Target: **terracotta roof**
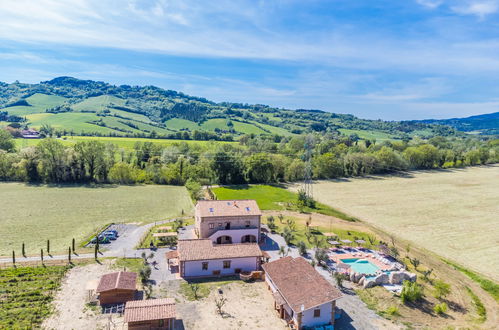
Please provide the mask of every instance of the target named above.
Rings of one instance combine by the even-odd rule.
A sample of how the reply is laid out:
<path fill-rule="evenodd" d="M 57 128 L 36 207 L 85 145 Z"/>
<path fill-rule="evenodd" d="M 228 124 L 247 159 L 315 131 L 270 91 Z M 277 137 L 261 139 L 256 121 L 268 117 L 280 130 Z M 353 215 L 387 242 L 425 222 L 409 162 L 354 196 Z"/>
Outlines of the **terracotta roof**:
<path fill-rule="evenodd" d="M 176 318 L 175 301 L 173 298 L 164 298 L 162 299 L 141 300 L 133 301 L 128 301 L 125 306 L 124 319 L 125 323 L 132 322 L 137 322 L 144 321 L 165 319 L 172 318 Z"/>
<path fill-rule="evenodd" d="M 250 257 L 259 257 L 264 256 L 257 243 L 222 244 L 215 244 L 209 239 L 190 239 L 188 240 L 179 240 L 177 249 L 180 261 L 208 260 L 215 259 L 237 258 Z"/>
<path fill-rule="evenodd" d="M 309 309 L 337 299 L 342 296 L 341 292 L 333 286 L 322 276 L 302 257 L 294 258 L 289 256 L 262 265 L 266 274 L 272 281 L 279 292 L 293 310 L 297 313 L 301 311 L 301 304 L 305 309 Z"/>
<path fill-rule="evenodd" d="M 203 217 L 237 216 L 248 216 L 246 215 L 258 216 L 262 214 L 255 200 L 205 200 L 203 201 L 199 201 L 196 205 L 196 215 Z"/>
<path fill-rule="evenodd" d="M 133 272 L 126 272 L 120 271 L 122 272 L 117 272 L 103 275 L 100 280 L 97 289 L 97 293 L 103 292 L 116 289 L 131 290 L 136 290 L 136 286 L 137 274 Z"/>
<path fill-rule="evenodd" d="M 169 259 L 173 259 L 178 258 L 178 251 L 176 250 L 172 250 L 174 251 L 170 251 L 166 253 L 166 258 Z"/>

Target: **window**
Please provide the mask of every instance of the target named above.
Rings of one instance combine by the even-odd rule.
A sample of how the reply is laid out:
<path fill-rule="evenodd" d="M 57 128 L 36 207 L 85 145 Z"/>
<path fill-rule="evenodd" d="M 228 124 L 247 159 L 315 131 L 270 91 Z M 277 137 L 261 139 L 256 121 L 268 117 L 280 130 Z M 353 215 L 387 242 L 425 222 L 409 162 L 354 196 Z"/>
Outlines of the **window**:
<path fill-rule="evenodd" d="M 218 223 L 218 227 L 222 227 L 222 223 Z"/>
<path fill-rule="evenodd" d="M 158 323 L 159 328 L 160 327 L 164 327 L 164 320 L 162 319 L 160 319 Z"/>
<path fill-rule="evenodd" d="M 209 208 L 209 210 L 212 214 L 214 211 L 214 209 L 213 208 Z"/>
<path fill-rule="evenodd" d="M 208 270 L 208 262 L 202 262 L 202 270 Z"/>
<path fill-rule="evenodd" d="M 251 223 L 251 221 L 246 221 L 246 228 L 250 227 Z"/>
<path fill-rule="evenodd" d="M 209 228 L 212 229 L 214 228 L 214 223 L 209 223 Z"/>
<path fill-rule="evenodd" d="M 249 213 L 250 209 L 249 207 L 248 207 L 246 207 L 246 211 L 248 211 Z"/>
<path fill-rule="evenodd" d="M 314 316 L 315 318 L 320 317 L 320 309 L 315 309 L 314 312 Z"/>
<path fill-rule="evenodd" d="M 223 261 L 223 268 L 226 269 L 230 268 L 231 264 L 231 261 Z"/>

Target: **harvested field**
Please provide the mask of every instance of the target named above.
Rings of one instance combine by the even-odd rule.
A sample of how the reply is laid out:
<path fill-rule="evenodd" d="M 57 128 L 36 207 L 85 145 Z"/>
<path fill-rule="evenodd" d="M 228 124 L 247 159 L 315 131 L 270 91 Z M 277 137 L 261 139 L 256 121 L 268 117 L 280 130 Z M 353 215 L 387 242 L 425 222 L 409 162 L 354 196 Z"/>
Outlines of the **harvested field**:
<path fill-rule="evenodd" d="M 387 232 L 404 239 L 444 257 L 499 281 L 499 228 L 498 224 L 499 206 L 499 165 L 450 170 L 411 172 L 404 176 L 380 176 L 340 181 L 324 181 L 314 184 L 314 197 L 322 202 L 367 222 Z"/>
<path fill-rule="evenodd" d="M 26 255 L 40 255 L 40 249 L 46 249 L 46 241 L 50 238 L 50 253 L 55 254 L 61 252 L 66 253 L 73 237 L 78 244 L 104 225 L 113 222 L 151 222 L 181 215 L 182 211 L 189 214 L 192 210 L 192 202 L 185 188 L 173 186 L 116 186 L 110 185 L 88 186 L 34 186 L 16 183 L 0 183 L 0 235 L 2 239 L 0 246 L 0 256 L 11 256 L 12 250 L 16 250 L 16 255 L 20 258 L 22 242 L 26 243 Z"/>

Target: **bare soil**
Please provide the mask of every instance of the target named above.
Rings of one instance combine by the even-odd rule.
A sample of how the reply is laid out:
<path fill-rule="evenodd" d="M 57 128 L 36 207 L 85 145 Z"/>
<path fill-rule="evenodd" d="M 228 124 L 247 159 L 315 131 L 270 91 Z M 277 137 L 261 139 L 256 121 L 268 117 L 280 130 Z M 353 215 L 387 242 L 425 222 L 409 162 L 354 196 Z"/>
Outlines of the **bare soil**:
<path fill-rule="evenodd" d="M 86 287 L 88 282 L 98 279 L 103 275 L 111 271 L 110 266 L 112 260 L 106 260 L 101 264 L 93 264 L 75 267 L 68 272 L 60 289 L 55 298 L 53 303 L 55 311 L 53 315 L 44 321 L 41 328 L 48 329 L 66 330 L 69 329 L 105 329 L 110 322 L 114 322 L 115 324 L 122 325 L 122 319 L 114 313 L 110 319 L 110 315 L 102 315 L 99 307 L 92 308 L 86 305 L 87 301 L 87 292 Z"/>

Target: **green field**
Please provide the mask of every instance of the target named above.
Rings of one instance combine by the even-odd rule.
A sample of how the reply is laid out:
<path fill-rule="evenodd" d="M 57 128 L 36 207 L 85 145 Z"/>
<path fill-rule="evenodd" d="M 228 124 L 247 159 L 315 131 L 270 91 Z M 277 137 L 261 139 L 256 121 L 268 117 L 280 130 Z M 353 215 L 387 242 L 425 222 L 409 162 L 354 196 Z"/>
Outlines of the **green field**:
<path fill-rule="evenodd" d="M 30 329 L 39 328 L 42 322 L 52 311 L 51 301 L 52 301 L 55 293 L 60 286 L 62 278 L 68 269 L 68 266 L 48 266 L 44 267 L 29 267 L 9 268 L 0 270 L 0 329 Z"/>
<path fill-rule="evenodd" d="M 212 188 L 214 193 L 219 200 L 241 199 L 252 199 L 256 200 L 261 210 L 287 210 L 296 211 L 300 209 L 297 205 L 297 194 L 280 187 L 267 185 L 241 185 L 237 186 L 231 186 Z M 351 221 L 355 219 L 347 215 L 318 202 L 315 209 L 304 207 L 301 210 L 305 212 L 315 212 L 340 218 Z"/>
<path fill-rule="evenodd" d="M 111 185 L 91 186 L 33 186 L 16 183 L 0 183 L 0 209 L 2 213 L 0 219 L 0 234 L 2 241 L 0 248 L 0 255 L 9 257 L 14 249 L 17 255 L 21 255 L 21 244 L 25 242 L 27 255 L 38 255 L 41 248 L 46 248 L 46 240 L 51 239 L 51 253 L 65 252 L 74 237 L 78 244 L 103 225 L 113 222 L 151 222 L 181 215 L 182 210 L 188 214 L 192 212 L 192 202 L 185 188 L 173 186 L 115 186 Z"/>
<path fill-rule="evenodd" d="M 166 126 L 167 127 L 175 130 L 179 130 L 188 129 L 192 131 L 197 129 L 198 130 L 200 129 L 199 125 L 196 123 L 192 121 L 184 119 L 176 118 L 172 118 L 174 119 L 170 119 L 165 122 Z"/>
<path fill-rule="evenodd" d="M 391 140 L 396 139 L 392 136 L 384 132 L 376 131 L 359 130 L 347 129 L 343 129 L 341 128 L 337 130 L 339 131 L 343 134 L 348 136 L 352 134 L 356 134 L 362 139 L 376 140 L 378 141 Z"/>
<path fill-rule="evenodd" d="M 91 97 L 81 102 L 75 104 L 71 107 L 77 111 L 89 110 L 92 111 L 100 111 L 106 109 L 109 105 L 121 106 L 125 106 L 125 100 L 114 96 L 108 95 L 103 95 L 95 97 Z"/>
<path fill-rule="evenodd" d="M 187 140 L 165 139 L 134 138 L 120 137 L 102 137 L 80 136 L 66 136 L 57 140 L 66 145 L 72 145 L 80 141 L 99 141 L 105 143 L 111 143 L 116 145 L 121 148 L 128 149 L 133 149 L 137 142 L 150 142 L 164 147 L 186 143 L 191 146 L 195 145 L 207 150 L 212 150 L 217 144 L 233 144 L 238 142 L 216 141 L 201 141 Z M 41 139 L 14 139 L 15 142 L 18 149 L 30 146 L 34 146 L 40 143 Z"/>

